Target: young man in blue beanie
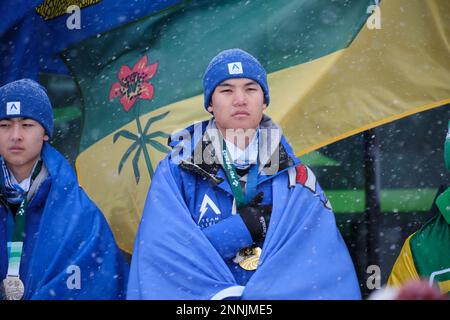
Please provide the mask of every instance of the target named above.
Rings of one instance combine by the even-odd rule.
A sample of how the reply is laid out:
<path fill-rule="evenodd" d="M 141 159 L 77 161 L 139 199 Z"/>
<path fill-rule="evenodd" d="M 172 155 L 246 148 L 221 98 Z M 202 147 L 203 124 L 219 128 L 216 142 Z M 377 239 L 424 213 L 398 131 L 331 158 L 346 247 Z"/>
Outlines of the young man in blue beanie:
<path fill-rule="evenodd" d="M 159 165 L 152 180 L 134 247 L 127 297 L 133 299 L 360 299 L 360 292 L 353 265 L 346 247 L 338 230 L 329 203 L 310 169 L 302 165 L 283 136 L 279 127 L 264 113 L 270 101 L 266 72 L 260 63 L 248 53 L 238 48 L 220 52 L 209 64 L 203 78 L 205 109 L 214 116 L 208 121 L 196 124 L 171 136 L 169 141 L 172 151 Z"/>
<path fill-rule="evenodd" d="M 51 104 L 44 88 L 31 79 L 22 79 L 0 87 L 0 282 L 0 293 L 3 299 L 13 300 L 28 299 L 124 299 L 129 267 L 122 253 L 117 246 L 109 227 L 101 212 L 88 197 L 78 184 L 75 173 L 65 158 L 48 143 L 53 134 L 53 114 Z"/>

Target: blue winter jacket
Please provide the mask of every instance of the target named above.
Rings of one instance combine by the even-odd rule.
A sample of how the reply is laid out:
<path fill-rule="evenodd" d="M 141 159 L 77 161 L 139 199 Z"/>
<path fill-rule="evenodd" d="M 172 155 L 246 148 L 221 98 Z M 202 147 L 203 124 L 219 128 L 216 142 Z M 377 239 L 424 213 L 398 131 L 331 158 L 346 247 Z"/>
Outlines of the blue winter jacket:
<path fill-rule="evenodd" d="M 24 283 L 25 291 L 23 299 L 121 299 L 125 298 L 129 267 L 122 252 L 118 248 L 108 224 L 100 211 L 78 184 L 74 170 L 63 156 L 46 142 L 40 155 L 50 175 L 40 186 L 27 207 L 24 246 L 20 268 L 20 277 Z M 11 239 L 14 222 L 12 215 L 4 201 L 0 201 L 0 279 L 5 278 L 7 273 L 7 240 Z"/>
<path fill-rule="evenodd" d="M 234 207 L 233 195 L 219 158 L 221 147 L 209 130 L 215 128 L 213 120 L 192 126 L 172 137 L 170 144 L 173 149 L 172 153 L 159 163 L 151 184 L 135 243 L 127 295 L 127 299 L 219 299 L 237 297 L 244 299 L 360 299 L 360 292 L 353 265 L 346 247 L 338 230 L 329 203 L 311 171 L 295 157 L 291 148 L 282 135 L 280 129 L 265 115 L 259 127 L 269 134 L 264 138 L 260 133 L 259 148 L 259 173 L 257 181 L 257 192 L 264 192 L 263 203 L 274 205 L 266 240 L 258 245 L 263 248 L 257 271 L 246 271 L 232 260 L 239 250 L 252 245 L 252 238 L 242 219 Z"/>

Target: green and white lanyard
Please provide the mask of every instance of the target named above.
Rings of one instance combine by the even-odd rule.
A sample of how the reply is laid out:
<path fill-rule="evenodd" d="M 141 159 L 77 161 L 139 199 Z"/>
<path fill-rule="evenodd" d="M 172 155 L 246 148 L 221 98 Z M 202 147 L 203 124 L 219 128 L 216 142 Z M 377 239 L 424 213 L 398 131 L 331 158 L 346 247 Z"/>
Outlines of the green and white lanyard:
<path fill-rule="evenodd" d="M 16 214 L 14 227 L 12 241 L 8 241 L 7 245 L 8 251 L 8 269 L 7 276 L 13 276 L 18 277 L 19 273 L 21 258 L 23 249 L 23 245 L 25 234 L 25 215 L 28 204 L 26 193 L 24 198 L 20 204 L 19 208 Z"/>
<path fill-rule="evenodd" d="M 11 241 L 7 241 L 8 262 L 7 279 L 15 278 L 19 280 L 19 275 L 21 259 L 23 250 L 23 246 L 25 235 L 25 229 L 26 213 L 28 205 L 28 199 L 27 201 L 28 192 L 26 192 L 21 202 L 16 214 L 12 238 Z M 40 159 L 33 172 L 30 183 L 30 188 L 33 183 L 35 179 L 40 172 L 42 167 L 42 162 Z"/>
<path fill-rule="evenodd" d="M 242 189 L 240 183 L 239 178 L 224 140 L 222 140 L 223 147 L 222 148 L 222 154 L 223 158 L 224 168 L 232 190 L 233 195 L 236 201 L 237 208 L 239 209 L 252 200 L 256 193 L 257 178 L 258 170 L 258 162 L 250 166 L 250 168 L 247 179 L 245 194 Z"/>

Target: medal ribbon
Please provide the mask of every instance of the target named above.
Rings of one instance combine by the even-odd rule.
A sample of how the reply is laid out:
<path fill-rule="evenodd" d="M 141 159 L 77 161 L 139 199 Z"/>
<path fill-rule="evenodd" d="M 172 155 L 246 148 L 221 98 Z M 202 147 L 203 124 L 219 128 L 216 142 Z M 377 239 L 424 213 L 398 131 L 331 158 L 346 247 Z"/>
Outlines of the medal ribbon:
<path fill-rule="evenodd" d="M 23 244 L 25 236 L 25 216 L 28 204 L 27 195 L 28 197 L 28 192 L 24 194 L 24 197 L 20 204 L 19 208 L 16 214 L 14 227 L 12 241 L 8 241 L 7 245 L 8 255 L 8 267 L 7 276 L 19 277 L 20 263 L 23 250 Z M 42 166 L 42 162 L 40 159 L 35 168 L 31 179 L 30 186 L 41 170 Z"/>
<path fill-rule="evenodd" d="M 25 223 L 25 212 L 28 204 L 26 196 L 22 201 L 16 215 L 13 236 L 12 242 L 8 241 L 7 248 L 8 246 L 8 269 L 7 276 L 14 276 L 19 277 L 19 272 L 22 252 L 23 250 L 23 246 Z"/>
<path fill-rule="evenodd" d="M 254 164 L 250 166 L 250 168 L 247 179 L 245 196 L 241 187 L 238 174 L 237 173 L 234 165 L 231 160 L 231 157 L 227 148 L 225 141 L 222 141 L 223 146 L 222 150 L 222 154 L 223 158 L 224 168 L 232 190 L 233 195 L 236 201 L 237 208 L 239 209 L 247 203 L 251 201 L 256 193 L 256 189 L 258 168 L 258 164 Z"/>
<path fill-rule="evenodd" d="M 237 173 L 234 165 L 231 160 L 231 157 L 224 141 L 222 140 L 223 145 L 222 152 L 224 168 L 232 190 L 233 195 L 236 201 L 236 205 L 239 210 L 242 207 L 253 199 L 256 193 L 258 166 L 258 162 L 251 165 L 247 178 L 246 189 L 245 196 L 241 187 L 238 174 Z M 261 248 L 250 248 L 252 254 L 248 257 L 244 257 L 239 254 L 244 250 L 248 250 L 249 247 L 238 252 L 238 254 L 243 260 L 239 261 L 239 265 L 246 270 L 256 270 L 261 252 Z"/>

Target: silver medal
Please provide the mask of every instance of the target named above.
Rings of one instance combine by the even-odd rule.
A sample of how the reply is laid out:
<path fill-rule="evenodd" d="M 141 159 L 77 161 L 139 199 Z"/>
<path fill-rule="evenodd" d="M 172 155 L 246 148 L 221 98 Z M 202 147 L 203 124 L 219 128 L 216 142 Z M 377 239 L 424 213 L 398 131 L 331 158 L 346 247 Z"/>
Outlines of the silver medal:
<path fill-rule="evenodd" d="M 18 276 L 6 276 L 8 277 L 3 280 L 3 285 L 4 293 L 6 300 L 21 300 L 24 294 L 24 285 L 23 283 Z"/>

